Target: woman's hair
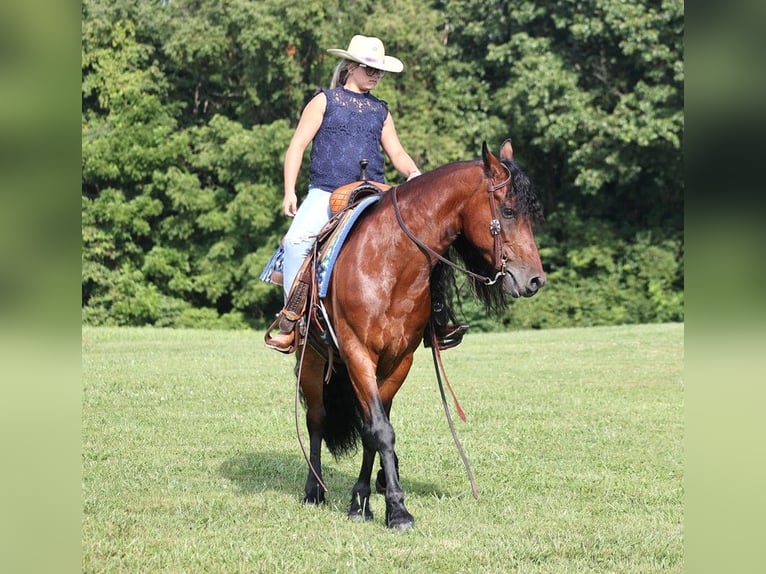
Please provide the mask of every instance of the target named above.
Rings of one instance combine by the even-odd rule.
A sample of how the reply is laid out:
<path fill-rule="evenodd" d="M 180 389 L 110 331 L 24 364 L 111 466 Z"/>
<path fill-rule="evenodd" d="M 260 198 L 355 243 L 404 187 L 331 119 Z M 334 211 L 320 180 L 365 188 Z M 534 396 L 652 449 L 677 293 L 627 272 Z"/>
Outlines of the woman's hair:
<path fill-rule="evenodd" d="M 335 68 L 330 85 L 331 90 L 339 85 L 345 85 L 349 72 L 349 68 L 357 64 L 351 60 L 341 59 Z"/>

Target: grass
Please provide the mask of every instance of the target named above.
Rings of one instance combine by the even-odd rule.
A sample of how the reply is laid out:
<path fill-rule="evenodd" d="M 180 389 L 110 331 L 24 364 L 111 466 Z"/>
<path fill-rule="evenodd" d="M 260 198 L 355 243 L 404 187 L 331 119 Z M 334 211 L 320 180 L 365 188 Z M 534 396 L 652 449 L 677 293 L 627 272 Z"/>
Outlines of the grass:
<path fill-rule="evenodd" d="M 455 422 L 479 485 L 480 500 L 474 500 L 444 419 L 429 351 L 421 348 L 408 380 L 396 398 L 392 415 L 407 505 L 417 521 L 415 530 L 402 534 L 383 527 L 384 498 L 373 496 L 373 523 L 349 523 L 344 514 L 361 457 L 335 460 L 325 453 L 325 479 L 330 490 L 326 506 L 315 508 L 300 505 L 306 466 L 295 436 L 293 358 L 264 349 L 258 332 L 83 328 L 83 402 L 82 439 L 83 495 L 82 565 L 84 572 L 381 572 L 662 573 L 682 572 L 683 325 L 670 324 L 468 335 L 461 346 L 443 354 L 447 372 L 468 415 L 468 423 Z"/>

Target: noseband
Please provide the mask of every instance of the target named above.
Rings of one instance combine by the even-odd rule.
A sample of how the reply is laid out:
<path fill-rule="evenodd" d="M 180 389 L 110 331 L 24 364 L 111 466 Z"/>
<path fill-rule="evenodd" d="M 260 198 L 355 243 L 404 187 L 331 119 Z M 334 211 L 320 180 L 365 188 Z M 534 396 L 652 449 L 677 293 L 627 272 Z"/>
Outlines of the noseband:
<path fill-rule="evenodd" d="M 494 241 L 493 267 L 496 272 L 494 277 L 480 275 L 458 265 L 434 251 L 417 238 L 409 229 L 404 222 L 399 207 L 397 198 L 398 186 L 391 189 L 392 202 L 397 222 L 408 237 L 426 254 L 434 257 L 453 268 L 488 286 L 495 284 L 500 278 L 507 274 L 506 264 L 507 260 L 502 253 L 502 229 L 495 199 L 494 192 L 508 185 L 511 179 L 511 173 L 509 168 L 503 164 L 501 164 L 509 176 L 505 180 L 496 184 L 491 177 L 488 181 L 488 196 L 491 219 L 489 223 L 489 232 Z"/>

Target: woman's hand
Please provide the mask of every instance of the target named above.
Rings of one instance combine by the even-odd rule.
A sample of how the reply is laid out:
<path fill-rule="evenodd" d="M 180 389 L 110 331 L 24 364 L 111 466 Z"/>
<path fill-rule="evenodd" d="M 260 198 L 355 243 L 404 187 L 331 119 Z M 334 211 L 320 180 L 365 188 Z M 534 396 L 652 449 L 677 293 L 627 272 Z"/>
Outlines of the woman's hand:
<path fill-rule="evenodd" d="M 421 172 L 417 169 L 416 169 L 412 171 L 408 174 L 407 181 L 409 181 L 421 175 Z"/>
<path fill-rule="evenodd" d="M 295 192 L 285 192 L 282 204 L 282 209 L 284 214 L 288 217 L 294 217 L 297 211 L 297 196 Z"/>

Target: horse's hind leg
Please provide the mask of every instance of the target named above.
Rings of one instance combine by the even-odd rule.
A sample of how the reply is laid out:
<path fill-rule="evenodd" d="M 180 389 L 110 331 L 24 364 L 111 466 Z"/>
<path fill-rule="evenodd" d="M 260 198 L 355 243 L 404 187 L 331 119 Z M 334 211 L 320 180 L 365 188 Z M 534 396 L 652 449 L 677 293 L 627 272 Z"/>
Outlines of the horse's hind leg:
<path fill-rule="evenodd" d="M 305 494 L 303 500 L 304 504 L 319 504 L 325 502 L 325 491 L 320 481 L 322 480 L 321 453 L 325 412 L 322 393 L 324 360 L 309 348 L 305 352 L 304 362 L 300 370 L 301 379 L 300 383 L 306 403 L 306 424 L 310 439 L 309 452 L 309 468 L 304 490 Z"/>
<path fill-rule="evenodd" d="M 309 455 L 310 465 L 305 485 L 305 495 L 303 500 L 304 504 L 319 504 L 325 502 L 325 492 L 314 472 L 318 473 L 318 478 L 322 480 L 321 461 L 321 450 L 322 436 L 321 431 L 312 430 L 312 425 L 308 420 L 307 415 L 307 426 L 309 427 L 310 441 L 310 446 Z"/>
<path fill-rule="evenodd" d="M 348 513 L 349 520 L 361 520 L 368 521 L 373 519 L 373 514 L 370 508 L 371 484 L 370 485 L 372 471 L 374 463 L 376 451 L 365 444 L 363 451 L 363 459 L 358 478 L 353 488 L 351 501 Z"/>
<path fill-rule="evenodd" d="M 385 495 L 386 491 L 386 476 L 383 467 L 383 461 L 381 456 L 380 463 L 380 468 L 376 476 L 375 489 L 377 493 Z M 399 461 L 398 456 L 394 452 L 394 460 L 397 479 L 400 479 L 399 468 Z M 386 416 L 390 422 L 391 401 L 388 401 L 385 405 Z"/>

